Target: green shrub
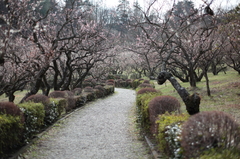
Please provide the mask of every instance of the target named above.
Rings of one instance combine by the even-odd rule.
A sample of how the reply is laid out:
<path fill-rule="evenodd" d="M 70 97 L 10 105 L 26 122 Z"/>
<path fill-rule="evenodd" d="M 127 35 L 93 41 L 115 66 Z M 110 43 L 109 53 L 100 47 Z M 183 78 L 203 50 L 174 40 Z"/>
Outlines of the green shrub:
<path fill-rule="evenodd" d="M 64 99 L 54 98 L 50 98 L 50 103 L 48 107 L 49 109 L 48 108 L 48 113 L 45 113 L 45 117 L 44 119 L 45 125 L 48 125 L 53 123 L 60 117 L 63 112 L 64 114 L 65 109 L 66 101 L 63 106 L 63 104 L 61 103 L 64 103 L 59 101 L 63 100 L 67 101 Z"/>
<path fill-rule="evenodd" d="M 39 132 L 39 131 L 42 127 L 44 124 L 44 120 L 45 114 L 44 105 L 41 103 L 25 102 L 18 105 L 24 114 L 25 118 L 25 123 L 24 138 L 28 140 L 30 138 L 35 134 Z"/>
<path fill-rule="evenodd" d="M 130 79 L 135 79 L 142 78 L 138 75 L 140 74 L 135 73 L 131 73 L 133 74 L 130 74 Z"/>
<path fill-rule="evenodd" d="M 11 149 L 15 148 L 20 145 L 22 140 L 23 124 L 22 124 L 20 116 L 13 116 L 5 114 L 1 114 L 3 115 L 0 115 L 0 158 L 6 154 L 6 152 L 11 150 Z"/>
<path fill-rule="evenodd" d="M 51 124 L 59 117 L 57 105 L 52 101 L 51 103 L 49 97 L 41 94 L 36 94 L 31 96 L 26 99 L 27 103 L 29 101 L 36 103 L 42 103 L 44 106 L 45 113 L 44 124 L 46 126 Z M 71 93 L 73 94 L 72 91 Z"/>
<path fill-rule="evenodd" d="M 110 94 L 114 93 L 114 86 L 110 85 L 108 85 L 104 86 L 104 87 L 106 94 L 106 95 L 110 95 Z"/>
<path fill-rule="evenodd" d="M 87 96 L 82 93 L 81 95 L 77 96 L 75 96 L 76 106 L 77 108 L 83 106 L 87 101 Z"/>
<path fill-rule="evenodd" d="M 142 79 L 136 79 L 132 81 L 132 88 L 135 89 L 141 84 L 145 81 Z"/>
<path fill-rule="evenodd" d="M 149 92 L 157 92 L 155 93 L 159 92 L 157 90 L 153 88 L 148 87 L 146 88 L 141 88 L 141 89 L 137 91 L 137 95 L 142 94 Z"/>
<path fill-rule="evenodd" d="M 240 154 L 239 150 L 233 149 L 225 149 L 220 151 L 216 149 L 210 149 L 210 150 L 203 152 L 203 154 L 198 158 L 201 159 L 238 159 L 240 158 Z"/>
<path fill-rule="evenodd" d="M 140 125 L 143 130 L 148 131 L 149 131 L 150 126 L 149 115 L 148 109 L 149 107 L 149 103 L 154 97 L 162 95 L 161 94 L 161 92 L 148 92 L 146 93 L 137 95 L 136 99 L 137 109 L 137 115 L 138 113 L 137 121 Z"/>
<path fill-rule="evenodd" d="M 156 138 L 158 145 L 159 149 L 161 152 L 163 154 L 169 157 L 174 158 L 180 158 L 182 154 L 180 141 L 181 139 L 181 127 L 182 123 L 188 119 L 190 115 L 186 114 L 171 114 L 167 112 L 165 114 L 159 115 L 159 119 L 156 121 L 158 128 L 158 133 L 156 134 Z"/>
<path fill-rule="evenodd" d="M 50 98 L 51 103 L 52 102 L 54 102 L 55 105 L 57 105 L 58 114 L 61 115 L 65 113 L 66 113 L 65 107 L 67 103 L 67 100 L 64 98 Z"/>

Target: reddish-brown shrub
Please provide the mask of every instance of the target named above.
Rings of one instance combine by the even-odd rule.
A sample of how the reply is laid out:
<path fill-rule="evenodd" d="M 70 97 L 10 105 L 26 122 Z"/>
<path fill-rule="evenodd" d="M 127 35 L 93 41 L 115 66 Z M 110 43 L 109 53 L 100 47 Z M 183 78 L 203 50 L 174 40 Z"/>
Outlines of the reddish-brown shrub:
<path fill-rule="evenodd" d="M 107 86 L 108 85 L 110 85 L 114 86 L 115 84 L 115 80 L 114 79 L 110 79 L 106 81 Z"/>
<path fill-rule="evenodd" d="M 1 114 L 6 114 L 14 116 L 20 116 L 21 122 L 22 123 L 24 123 L 24 115 L 22 111 L 21 111 L 19 107 L 12 102 L 0 102 L 0 114 L 3 113 Z"/>
<path fill-rule="evenodd" d="M 132 87 L 132 80 L 131 79 L 127 79 L 126 82 L 126 87 L 130 87 L 128 88 Z"/>
<path fill-rule="evenodd" d="M 91 87 L 94 87 L 96 84 L 97 83 L 95 79 L 89 78 L 87 79 L 85 79 L 82 84 L 83 87 L 89 87 L 87 86 Z"/>
<path fill-rule="evenodd" d="M 149 87 L 145 88 L 143 88 L 138 91 L 137 94 L 137 95 L 146 93 L 151 92 L 158 92 L 156 89 Z"/>
<path fill-rule="evenodd" d="M 124 80 L 121 79 L 119 79 L 115 81 L 115 86 L 117 87 L 121 87 L 120 83 Z"/>
<path fill-rule="evenodd" d="M 156 121 L 158 118 L 158 116 L 167 112 L 171 113 L 174 112 L 179 113 L 180 111 L 180 104 L 178 100 L 174 97 L 170 96 L 158 96 L 154 98 L 149 102 L 149 119 L 151 124 L 150 126 L 150 130 L 152 134 L 156 134 L 157 132 L 157 126 Z"/>
<path fill-rule="evenodd" d="M 50 103 L 49 97 L 41 94 L 37 94 L 29 96 L 26 100 L 26 102 L 29 101 L 31 101 L 35 103 L 42 103 L 45 107 L 49 105 Z"/>
<path fill-rule="evenodd" d="M 74 93 L 70 91 L 66 90 L 64 91 L 67 95 L 67 97 L 74 97 Z"/>
<path fill-rule="evenodd" d="M 97 97 L 101 97 L 105 96 L 105 90 L 103 86 L 99 85 L 98 85 L 94 88 L 100 91 L 99 92 L 97 95 L 99 96 Z"/>
<path fill-rule="evenodd" d="M 66 92 L 64 91 L 54 91 L 50 93 L 49 96 L 51 98 L 66 98 L 67 96 Z"/>
<path fill-rule="evenodd" d="M 113 82 L 114 84 L 115 80 L 114 79 L 110 79 L 106 81 L 109 82 Z"/>
<path fill-rule="evenodd" d="M 201 112 L 197 114 L 190 117 L 189 120 L 184 123 L 182 129 L 182 136 L 181 145 L 184 151 L 185 158 L 196 158 L 204 151 L 211 148 L 220 149 L 237 148 L 240 142 L 240 125 L 229 115 L 223 112 L 217 111 L 210 111 L 208 112 Z"/>
<path fill-rule="evenodd" d="M 22 113 L 19 107 L 13 103 L 11 102 L 0 102 L 0 113 L 4 114 L 8 114 L 14 116 L 20 116 Z"/>
<path fill-rule="evenodd" d="M 132 79 L 126 79 L 126 83 L 127 82 L 131 83 L 132 81 Z"/>
<path fill-rule="evenodd" d="M 81 94 L 82 90 L 81 88 L 76 88 L 71 91 L 75 94 L 73 95 L 76 95 L 77 96 Z"/>
<path fill-rule="evenodd" d="M 121 80 L 119 86 L 125 88 L 127 87 L 127 85 L 126 81 L 122 80 L 122 82 Z"/>
<path fill-rule="evenodd" d="M 107 85 L 111 85 L 114 86 L 114 82 L 107 82 Z"/>
<path fill-rule="evenodd" d="M 88 86 L 89 87 L 85 87 L 84 89 L 84 92 L 94 92 L 93 88 Z"/>
<path fill-rule="evenodd" d="M 148 80 L 144 80 L 143 83 L 150 84 L 150 81 Z"/>
<path fill-rule="evenodd" d="M 67 105 L 65 107 L 66 112 L 68 112 L 75 108 L 76 108 L 76 99 L 72 97 L 68 97 L 67 99 L 66 97 L 67 103 Z"/>
<path fill-rule="evenodd" d="M 153 85 L 147 83 L 143 83 L 141 84 L 137 87 L 144 88 L 149 87 L 153 88 Z"/>

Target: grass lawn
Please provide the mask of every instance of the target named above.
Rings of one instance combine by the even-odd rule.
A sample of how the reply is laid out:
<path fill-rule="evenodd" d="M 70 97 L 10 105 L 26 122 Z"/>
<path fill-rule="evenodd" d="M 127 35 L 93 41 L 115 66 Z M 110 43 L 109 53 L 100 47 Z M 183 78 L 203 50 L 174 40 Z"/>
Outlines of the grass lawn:
<path fill-rule="evenodd" d="M 238 122 L 239 124 L 240 122 L 240 75 L 235 71 L 227 71 L 226 75 L 222 72 L 215 76 L 210 73 L 208 74 L 210 83 L 211 94 L 210 98 L 207 94 L 206 83 L 205 78 L 202 79 L 202 81 L 197 83 L 197 87 L 196 89 L 192 89 L 189 84 L 190 83 L 184 83 L 180 82 L 180 84 L 188 90 L 190 94 L 197 92 L 201 97 L 200 111 L 209 111 L 214 110 L 223 111 L 228 113 L 234 116 Z M 185 105 L 180 97 L 169 81 L 168 80 L 165 84 L 161 85 L 159 85 L 155 82 L 156 89 L 160 90 L 163 94 L 164 95 L 170 95 L 176 97 L 181 103 L 181 108 L 182 112 L 186 112 L 187 113 L 185 106 Z"/>
<path fill-rule="evenodd" d="M 28 91 L 26 90 L 22 90 L 24 91 L 18 91 L 14 93 L 15 97 L 14 103 L 17 104 L 18 104 Z M 7 98 L 5 94 L 4 94 L 0 96 L 0 102 L 8 101 L 8 96 Z"/>

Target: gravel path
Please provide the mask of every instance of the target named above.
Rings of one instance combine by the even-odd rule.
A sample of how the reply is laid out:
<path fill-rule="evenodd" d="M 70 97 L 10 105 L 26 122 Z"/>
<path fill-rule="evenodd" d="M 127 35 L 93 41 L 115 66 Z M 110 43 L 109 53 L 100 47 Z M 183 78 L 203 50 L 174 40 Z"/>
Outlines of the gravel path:
<path fill-rule="evenodd" d="M 41 159 L 147 159 L 152 158 L 146 145 L 139 137 L 135 130 L 133 118 L 134 114 L 135 96 L 135 91 L 126 89 L 122 89 L 116 88 L 114 94 L 103 99 L 99 99 L 93 102 L 87 104 L 83 108 L 76 111 L 67 118 L 57 123 L 34 144 L 28 149 L 26 153 L 22 155 L 22 158 L 30 159 L 34 158 Z"/>

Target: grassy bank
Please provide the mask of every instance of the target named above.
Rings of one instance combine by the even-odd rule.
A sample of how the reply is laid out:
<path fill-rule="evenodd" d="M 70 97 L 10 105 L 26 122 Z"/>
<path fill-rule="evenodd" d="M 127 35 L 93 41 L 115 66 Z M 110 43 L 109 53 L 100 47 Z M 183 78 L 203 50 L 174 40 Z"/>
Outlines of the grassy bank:
<path fill-rule="evenodd" d="M 210 73 L 209 74 L 210 86 L 211 92 L 211 96 L 207 96 L 207 92 L 206 83 L 205 79 L 203 77 L 202 81 L 197 83 L 197 88 L 193 89 L 190 87 L 189 83 L 184 83 L 180 82 L 180 84 L 188 90 L 191 95 L 193 92 L 197 92 L 201 97 L 200 111 L 204 111 L 217 110 L 226 112 L 234 116 L 240 124 L 240 77 L 237 73 L 236 71 L 228 71 L 226 74 L 222 73 L 218 73 L 220 74 L 215 76 Z M 164 95 L 170 95 L 175 97 L 178 98 L 181 103 L 182 107 L 181 108 L 182 112 L 186 112 L 186 109 L 180 97 L 173 87 L 169 81 L 168 80 L 165 84 L 161 85 L 159 85 L 155 82 L 156 89 L 160 90 Z"/>
<path fill-rule="evenodd" d="M 22 90 L 24 91 L 18 91 L 14 93 L 15 97 L 14 103 L 17 104 L 18 104 L 28 91 L 26 90 Z M 8 101 L 8 96 L 7 98 L 5 94 L 4 94 L 0 96 L 0 102 L 4 102 Z"/>

